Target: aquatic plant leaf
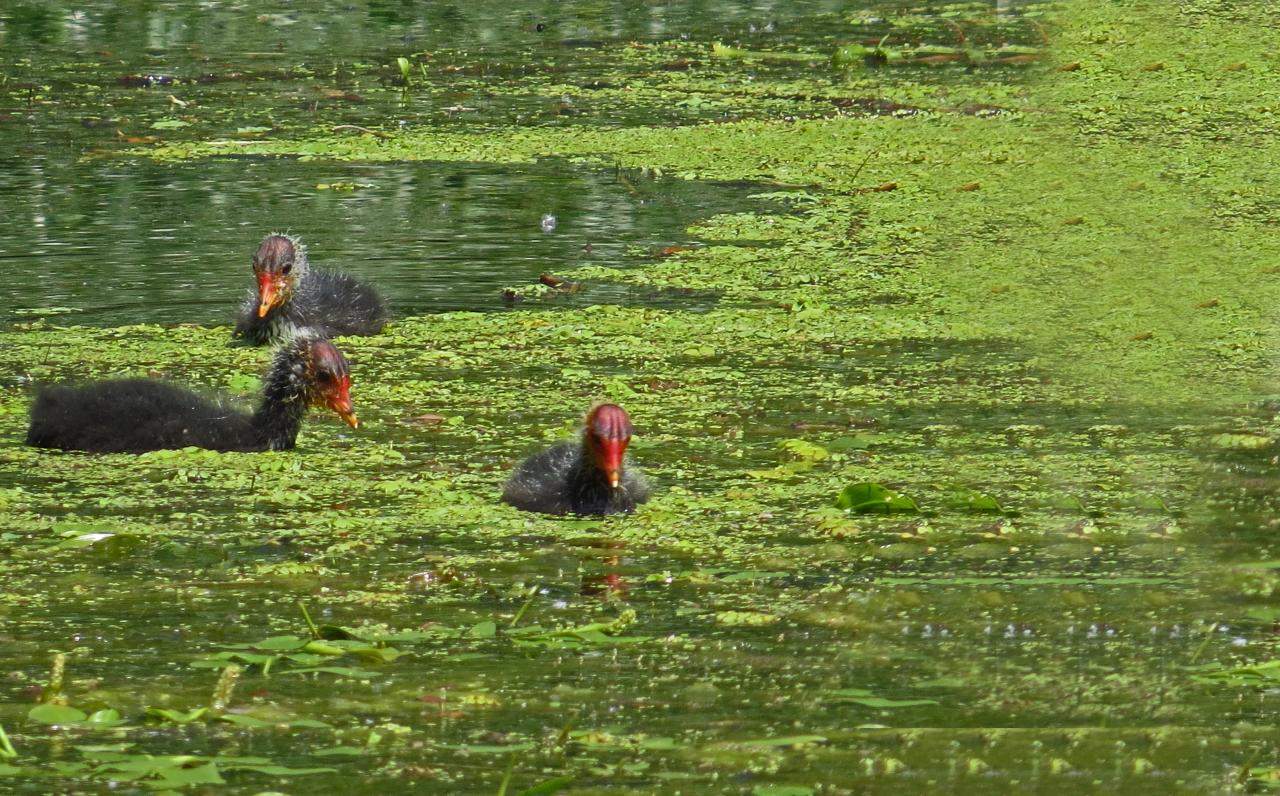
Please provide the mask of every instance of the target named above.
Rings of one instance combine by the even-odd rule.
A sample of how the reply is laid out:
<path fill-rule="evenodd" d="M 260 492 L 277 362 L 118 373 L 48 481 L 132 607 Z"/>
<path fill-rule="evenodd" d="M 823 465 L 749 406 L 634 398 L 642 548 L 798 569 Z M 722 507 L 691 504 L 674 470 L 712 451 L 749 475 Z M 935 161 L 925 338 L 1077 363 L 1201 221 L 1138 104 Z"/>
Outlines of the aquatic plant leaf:
<path fill-rule="evenodd" d="M 829 692 L 831 695 L 839 697 L 858 697 L 871 696 L 873 692 L 869 689 L 855 688 L 845 688 L 836 690 Z"/>
<path fill-rule="evenodd" d="M 829 441 L 826 446 L 830 451 L 865 450 L 882 441 L 886 435 L 880 434 L 859 434 L 852 437 L 842 437 Z"/>
<path fill-rule="evenodd" d="M 242 394 L 253 393 L 257 391 L 259 387 L 259 381 L 258 377 L 243 373 L 237 373 L 228 378 L 227 383 L 227 387 L 228 391 Z"/>
<path fill-rule="evenodd" d="M 1244 450 L 1259 450 L 1270 446 L 1274 442 L 1271 437 L 1263 435 L 1236 433 L 1223 433 L 1215 435 L 1210 438 L 1211 444 L 1218 448 Z"/>
<path fill-rule="evenodd" d="M 55 725 L 79 723 L 88 718 L 87 714 L 80 710 L 66 705 L 47 704 L 33 706 L 27 715 L 28 719 L 44 724 Z"/>
<path fill-rule="evenodd" d="M 244 714 L 236 714 L 228 713 L 218 717 L 219 721 L 241 726 L 253 728 L 262 728 L 275 726 L 275 723 Z"/>
<path fill-rule="evenodd" d="M 115 753 L 123 753 L 137 745 L 133 742 L 123 742 L 111 744 L 96 744 L 74 745 L 73 748 L 87 755 L 104 752 Z"/>
<path fill-rule="evenodd" d="M 494 622 L 485 620 L 478 623 L 470 628 L 468 635 L 475 638 L 492 638 L 496 633 L 496 625 Z"/>
<path fill-rule="evenodd" d="M 312 751 L 311 754 L 315 756 L 360 756 L 366 754 L 368 750 L 362 747 L 344 746 L 335 746 Z"/>
<path fill-rule="evenodd" d="M 685 748 L 687 745 L 678 741 L 674 738 L 662 736 L 655 736 L 641 739 L 639 744 L 641 748 L 652 750 L 671 750 Z"/>
<path fill-rule="evenodd" d="M 319 667 L 302 668 L 289 670 L 286 674 L 328 673 L 344 677 L 349 677 L 355 679 L 371 679 L 379 675 L 375 672 L 373 672 L 346 667 L 332 667 L 323 666 Z"/>
<path fill-rule="evenodd" d="M 215 784 L 225 784 L 225 780 L 221 777 L 217 764 L 209 762 L 202 765 L 177 765 L 161 768 L 156 771 L 158 781 L 154 783 L 152 787 L 168 787 L 183 788 L 194 785 Z"/>
<path fill-rule="evenodd" d="M 858 513 L 918 513 L 919 509 L 911 498 L 889 489 L 878 483 L 864 482 L 844 487 L 835 503 L 835 507 Z"/>
<path fill-rule="evenodd" d="M 719 624 L 730 626 L 750 626 L 754 627 L 772 624 L 780 620 L 777 615 L 760 612 L 748 611 L 722 611 L 715 614 L 715 621 Z"/>
<path fill-rule="evenodd" d="M 75 549 L 86 549 L 97 555 L 113 559 L 123 558 L 142 544 L 142 540 L 135 535 L 106 532 L 80 534 L 51 546 L 46 550 L 53 551 Z"/>
<path fill-rule="evenodd" d="M 143 714 L 147 717 L 180 724 L 186 724 L 200 719 L 208 712 L 208 708 L 196 708 L 189 711 L 148 707 Z"/>
<path fill-rule="evenodd" d="M 327 640 L 364 640 L 353 631 L 347 628 L 334 625 L 325 624 L 318 627 L 317 632 L 320 639 Z"/>
<path fill-rule="evenodd" d="M 294 768 L 277 765 L 237 765 L 228 767 L 242 771 L 251 771 L 271 776 L 283 777 L 311 775 L 325 773 L 336 773 L 338 769 L 326 767 Z"/>
<path fill-rule="evenodd" d="M 340 656 L 348 652 L 345 647 L 335 643 L 329 643 L 318 641 L 310 641 L 304 645 L 303 650 L 307 653 L 318 655 L 333 657 Z"/>
<path fill-rule="evenodd" d="M 798 458 L 815 462 L 825 460 L 830 454 L 827 448 L 803 439 L 788 439 L 779 443 L 782 448 Z"/>
<path fill-rule="evenodd" d="M 297 650 L 307 647 L 311 640 L 290 635 L 267 638 L 251 644 L 236 645 L 231 648 L 262 650 L 276 650 L 280 651 Z"/>
<path fill-rule="evenodd" d="M 111 709 L 101 709 L 89 715 L 85 721 L 87 724 L 99 727 L 110 727 L 125 724 L 126 720 L 121 717 L 118 711 Z"/>
<path fill-rule="evenodd" d="M 366 662 L 381 663 L 389 663 L 406 654 L 406 653 L 391 647 L 384 647 L 363 646 L 349 650 L 349 652 Z"/>
<path fill-rule="evenodd" d="M 1005 512 L 994 497 L 976 490 L 964 488 L 957 488 L 952 490 L 950 497 L 950 504 L 955 509 L 972 513 L 988 513 L 1001 514 Z"/>
<path fill-rule="evenodd" d="M 752 789 L 752 796 L 811 796 L 815 791 L 811 788 L 803 786 L 785 785 L 760 785 Z"/>

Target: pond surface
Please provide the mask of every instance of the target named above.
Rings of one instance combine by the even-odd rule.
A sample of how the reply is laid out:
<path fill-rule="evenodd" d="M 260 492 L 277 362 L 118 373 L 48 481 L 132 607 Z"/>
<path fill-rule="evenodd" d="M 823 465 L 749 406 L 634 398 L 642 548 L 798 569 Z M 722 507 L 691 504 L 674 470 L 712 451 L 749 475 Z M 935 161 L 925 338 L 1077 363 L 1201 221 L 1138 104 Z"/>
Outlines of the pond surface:
<path fill-rule="evenodd" d="M 353 166 L 236 161 L 173 166 L 97 161 L 84 164 L 25 164 L 0 178 L 0 190 L 12 198 L 13 212 L 0 221 L 0 261 L 12 274 L 0 300 L 13 317 L 41 317 L 72 311 L 74 322 L 107 325 L 141 322 L 226 324 L 254 282 L 248 262 L 261 237 L 285 229 L 303 237 L 315 266 L 351 270 L 379 285 L 398 317 L 450 310 L 503 310 L 502 290 L 535 285 L 540 274 L 588 264 L 619 268 L 636 261 L 638 252 L 655 257 L 664 247 L 697 243 L 683 230 L 697 218 L 752 206 L 744 190 L 671 180 L 619 179 L 617 175 L 552 163 L 515 169 L 463 164 Z M 714 299 L 615 289 L 609 297 L 645 304 L 694 306 Z M 362 186 L 356 190 L 316 189 L 336 183 Z M 554 226 L 543 231 L 545 216 L 554 217 Z"/>
<path fill-rule="evenodd" d="M 139 6 L 54 2 L 0 8 L 0 429 L 0 729 L 0 790 L 23 793 L 263 792 L 500 794 L 1201 793 L 1270 786 L 1276 767 L 1275 440 L 1274 405 L 1119 391 L 1063 365 L 1052 342 L 1084 327 L 1075 315 L 1039 311 L 1010 264 L 1062 265 L 1050 243 L 1088 228 L 1078 207 L 1027 210 L 1024 169 L 1051 156 L 1053 101 L 1022 68 L 1060 24 L 1068 52 L 1103 43 L 1132 19 L 1049 17 L 1038 4 L 693 3 L 555 3 L 514 10 L 499 4 L 158 2 Z M 257 240 L 278 228 L 304 236 L 316 264 L 355 272 L 384 290 L 397 316 L 386 335 L 338 341 L 352 363 L 359 431 L 314 412 L 294 453 L 221 454 L 192 450 L 105 457 L 34 450 L 22 445 L 33 384 L 145 374 L 252 401 L 267 353 L 226 345 Z M 495 500 L 519 457 L 573 433 L 585 409 L 602 398 L 625 404 L 639 429 L 630 454 L 656 484 L 656 498 L 633 516 L 575 520 L 521 514 Z M 858 514 L 834 506 L 847 487 L 890 486 L 912 510 Z M 833 69 L 832 51 L 852 43 L 898 47 L 884 68 Z M 1174 334 L 1143 327 L 1118 334 L 1124 352 Z M 1019 340 L 1000 312 L 1034 317 L 1043 334 Z M 536 287 L 544 271 L 582 282 L 573 295 Z M 420 158 L 382 157 L 377 148 L 424 140 Z M 1011 243 L 1042 214 L 1051 226 L 1029 245 Z M 1089 314 L 1124 319 L 1137 310 L 1121 302 Z M 1099 148 L 1133 134 L 1089 129 Z M 178 157 L 230 144 L 235 157 Z"/>

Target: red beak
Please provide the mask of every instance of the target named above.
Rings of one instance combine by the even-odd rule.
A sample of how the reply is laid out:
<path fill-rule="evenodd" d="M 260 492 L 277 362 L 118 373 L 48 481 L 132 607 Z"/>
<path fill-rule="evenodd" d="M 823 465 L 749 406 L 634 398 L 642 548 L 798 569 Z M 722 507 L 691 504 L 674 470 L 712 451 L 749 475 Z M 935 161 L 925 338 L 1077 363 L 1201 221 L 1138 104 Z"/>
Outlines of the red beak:
<path fill-rule="evenodd" d="M 274 305 L 278 303 L 279 297 L 282 293 L 283 279 L 276 280 L 271 273 L 259 272 L 257 276 L 259 288 L 260 304 L 258 310 L 258 316 L 263 318 Z"/>
<path fill-rule="evenodd" d="M 332 409 L 352 428 L 359 428 L 359 421 L 354 411 L 353 403 L 349 395 L 350 383 L 350 376 L 345 376 L 338 380 L 333 389 L 325 395 L 325 402 Z"/>
<path fill-rule="evenodd" d="M 617 490 L 620 486 L 620 480 L 623 458 L 629 439 L 599 439 L 600 455 L 600 465 L 607 475 L 611 488 Z"/>

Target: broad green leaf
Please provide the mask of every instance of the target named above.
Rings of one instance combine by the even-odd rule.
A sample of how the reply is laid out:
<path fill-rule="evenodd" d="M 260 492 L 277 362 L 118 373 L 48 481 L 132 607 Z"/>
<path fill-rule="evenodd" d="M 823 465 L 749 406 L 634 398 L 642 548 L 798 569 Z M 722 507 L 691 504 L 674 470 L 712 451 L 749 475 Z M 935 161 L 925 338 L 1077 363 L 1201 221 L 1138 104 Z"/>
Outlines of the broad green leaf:
<path fill-rule="evenodd" d="M 866 697 L 847 697 L 842 700 L 873 708 L 882 709 L 928 705 L 938 704 L 937 700 L 925 699 L 913 699 L 897 700 L 871 696 Z"/>
<path fill-rule="evenodd" d="M 193 722 L 203 717 L 207 712 L 209 708 L 197 708 L 187 711 L 158 708 L 147 708 L 144 715 L 149 718 L 155 718 L 171 722 L 182 724 Z"/>
<path fill-rule="evenodd" d="M 858 513 L 916 513 L 920 510 L 912 499 L 887 488 L 877 483 L 863 482 L 844 487 L 836 501 L 836 507 Z"/>
<path fill-rule="evenodd" d="M 82 711 L 69 706 L 52 704 L 42 704 L 32 707 L 27 715 L 30 720 L 43 724 L 54 725 L 72 724 L 84 721 L 88 716 Z"/>
<path fill-rule="evenodd" d="M 322 666 L 296 669 L 290 670 L 285 674 L 327 673 L 355 679 L 371 679 L 379 675 L 375 672 L 368 671 L 347 667 L 332 667 Z"/>

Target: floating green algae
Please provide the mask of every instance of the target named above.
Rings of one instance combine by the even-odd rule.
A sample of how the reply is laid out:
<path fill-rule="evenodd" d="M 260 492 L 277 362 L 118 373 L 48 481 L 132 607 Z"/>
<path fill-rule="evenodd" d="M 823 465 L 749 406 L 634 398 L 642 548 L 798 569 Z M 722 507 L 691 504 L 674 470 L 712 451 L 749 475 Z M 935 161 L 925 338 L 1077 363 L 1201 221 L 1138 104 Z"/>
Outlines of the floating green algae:
<path fill-rule="evenodd" d="M 176 787 L 309 770 L 306 787 L 492 793 L 504 788 L 782 793 L 1040 787 L 1205 792 L 1225 782 L 1266 784 L 1274 761 L 1272 464 L 1275 424 L 1265 403 L 1241 413 L 1239 401 L 1270 390 L 1268 179 L 1265 46 L 1238 17 L 1261 6 L 1128 4 L 1066 4 L 1046 21 L 1051 57 L 1012 80 L 979 76 L 913 88 L 896 72 L 884 92 L 917 111 L 854 116 L 754 86 L 720 91 L 750 119 L 664 127 L 559 126 L 394 132 L 395 139 L 318 133 L 246 144 L 199 140 L 156 150 L 160 158 L 226 155 L 521 162 L 553 156 L 605 167 L 758 183 L 744 190 L 786 196 L 783 210 L 709 217 L 696 228 L 706 247 L 638 260 L 631 270 L 577 268 L 571 278 L 717 291 L 720 304 L 704 312 L 613 306 L 399 318 L 383 337 L 339 341 L 352 360 L 360 431 L 313 417 L 293 454 L 156 453 L 140 457 L 93 457 L 23 449 L 26 391 L 0 396 L 1 614 L 15 626 L 10 691 L 39 694 L 51 650 L 71 648 L 63 699 L 81 716 L 114 709 L 131 750 L 57 752 L 21 709 L 0 711 L 18 754 L 0 773 L 94 782 L 126 763 Z M 143 372 L 244 394 L 262 353 L 226 347 L 226 328 L 136 326 L 102 330 L 38 322 L 0 332 L 0 370 L 31 382 Z M 572 521 L 518 513 L 495 499 L 518 456 L 570 433 L 589 404 L 604 397 L 627 406 L 639 429 L 632 453 L 660 488 L 635 517 Z M 218 679 L 207 667 L 233 658 L 247 666 L 226 722 L 196 717 Z M 911 500 L 914 513 L 847 512 L 838 498 L 852 488 Z M 877 72 L 821 72 L 829 91 L 868 92 Z M 818 81 L 808 60 L 777 61 L 793 83 Z M 221 764 L 181 733 L 183 725 L 227 751 Z M 664 98 L 687 69 L 636 87 Z M 728 57 L 717 80 L 752 62 Z M 299 617 L 301 599 L 321 624 Z"/>

